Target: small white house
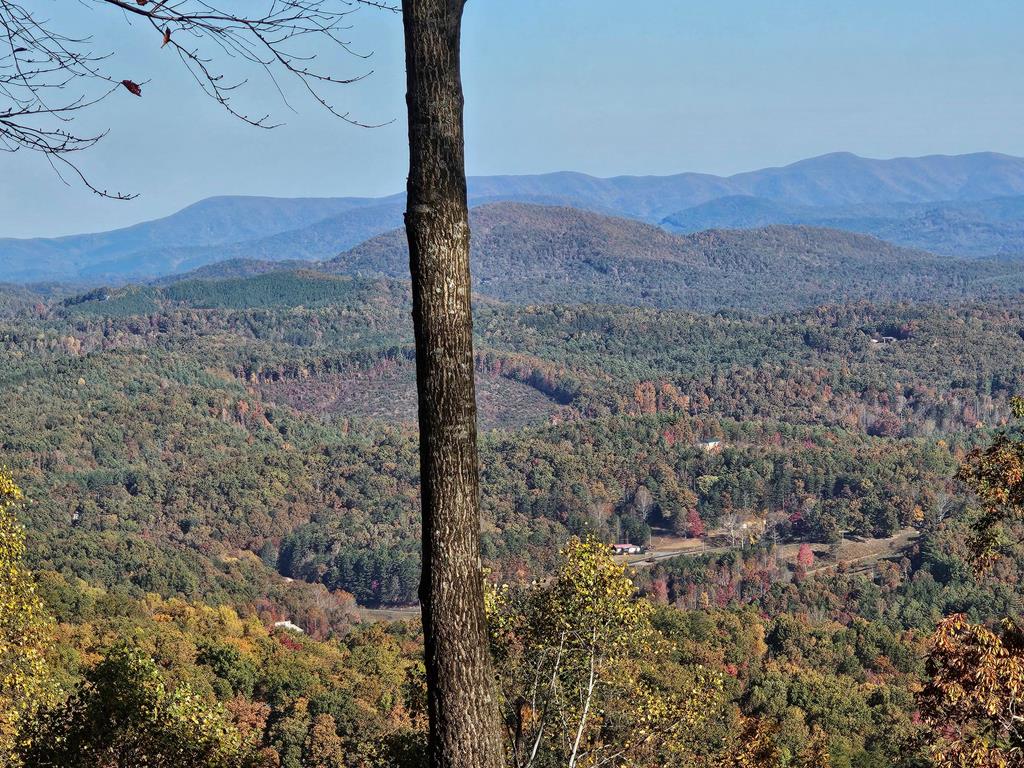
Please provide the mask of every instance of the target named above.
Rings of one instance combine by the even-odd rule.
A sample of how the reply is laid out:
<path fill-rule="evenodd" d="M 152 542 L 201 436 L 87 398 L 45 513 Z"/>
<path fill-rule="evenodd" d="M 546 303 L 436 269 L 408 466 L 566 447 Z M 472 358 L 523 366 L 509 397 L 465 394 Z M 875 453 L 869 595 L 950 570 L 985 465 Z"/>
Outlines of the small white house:
<path fill-rule="evenodd" d="M 284 620 L 282 621 L 278 621 L 273 624 L 273 628 L 282 628 L 292 632 L 295 632 L 301 634 L 305 634 L 304 630 L 300 627 L 289 620 Z"/>
<path fill-rule="evenodd" d="M 618 555 L 639 554 L 642 552 L 642 548 L 638 545 L 627 543 L 617 543 L 612 545 L 613 554 Z"/>

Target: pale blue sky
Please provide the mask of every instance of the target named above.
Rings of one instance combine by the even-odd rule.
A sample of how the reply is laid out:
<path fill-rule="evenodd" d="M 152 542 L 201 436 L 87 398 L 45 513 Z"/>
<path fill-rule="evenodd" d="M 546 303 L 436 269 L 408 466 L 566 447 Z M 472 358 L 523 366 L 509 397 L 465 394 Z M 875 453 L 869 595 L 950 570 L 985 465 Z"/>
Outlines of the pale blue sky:
<path fill-rule="evenodd" d="M 728 174 L 840 150 L 878 157 L 991 150 L 1024 156 L 1024 46 L 1024 4 L 1018 0 L 842 0 L 719 0 L 701 3 L 672 0 L 468 0 L 464 38 L 468 168 L 470 174 L 533 173 L 570 169 L 602 176 L 700 171 Z M 148 29 L 126 27 L 119 17 L 60 0 L 29 0 L 66 25 L 84 25 L 102 46 L 118 51 L 111 68 L 120 76 L 151 80 L 141 100 L 120 92 L 82 121 L 82 129 L 111 126 L 110 136 L 82 162 L 98 185 L 141 193 L 129 204 L 102 200 L 78 187 L 64 188 L 39 157 L 0 155 L 0 236 L 37 236 L 106 229 L 162 215 L 214 194 L 320 195 L 383 195 L 403 189 L 405 172 L 404 82 L 400 18 L 369 10 L 357 13 L 351 37 L 357 47 L 374 50 L 372 78 L 335 92 L 334 101 L 364 121 L 396 121 L 381 129 L 347 127 L 299 96 L 294 115 L 261 82 L 248 92 L 251 109 L 269 109 L 288 125 L 265 133 L 234 121 L 202 97 Z M 334 56 L 329 66 L 343 75 L 360 71 L 361 62 Z"/>

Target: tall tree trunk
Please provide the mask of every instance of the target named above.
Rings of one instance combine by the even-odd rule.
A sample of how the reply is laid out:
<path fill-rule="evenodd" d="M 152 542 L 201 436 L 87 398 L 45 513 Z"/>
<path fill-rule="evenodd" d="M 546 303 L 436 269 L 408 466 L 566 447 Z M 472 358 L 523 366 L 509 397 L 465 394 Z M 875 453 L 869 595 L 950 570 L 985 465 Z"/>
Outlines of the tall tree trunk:
<path fill-rule="evenodd" d="M 423 530 L 423 570 L 420 588 L 426 656 L 432 768 L 499 768 L 503 763 L 500 723 L 486 635 L 479 542 L 479 492 L 469 259 L 469 232 L 464 161 L 463 100 L 460 72 L 460 33 L 464 0 L 402 0 L 406 48 L 410 166 L 406 220 L 412 278 L 419 415 Z"/>

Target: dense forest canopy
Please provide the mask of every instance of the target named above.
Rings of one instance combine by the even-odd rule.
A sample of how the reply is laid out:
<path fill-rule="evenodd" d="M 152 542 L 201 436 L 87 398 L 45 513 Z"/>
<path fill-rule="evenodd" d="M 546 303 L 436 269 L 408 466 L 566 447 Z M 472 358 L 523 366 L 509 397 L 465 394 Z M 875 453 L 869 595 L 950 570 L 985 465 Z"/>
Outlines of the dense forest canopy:
<path fill-rule="evenodd" d="M 725 311 L 709 314 L 647 306 L 505 303 L 480 295 L 475 313 L 485 558 L 495 584 L 523 585 L 564 568 L 559 552 L 571 536 L 648 545 L 633 580 L 656 610 L 645 621 L 668 648 L 661 685 L 689 685 L 695 664 L 706 670 L 720 706 L 706 752 L 687 759 L 741 765 L 815 765 L 823 749 L 836 766 L 929 765 L 924 724 L 914 715 L 930 633 L 947 614 L 982 623 L 1019 613 L 1022 552 L 1012 547 L 991 571 L 978 576 L 970 561 L 970 496 L 953 478 L 964 457 L 1012 417 L 1012 396 L 1024 389 L 1024 303 L 1011 296 L 953 303 L 856 303 L 766 314 Z M 384 276 L 348 277 L 301 270 L 247 275 L 62 294 L 6 290 L 0 329 L 0 454 L 27 495 L 18 512 L 27 529 L 27 559 L 72 665 L 55 672 L 70 687 L 88 674 L 92 649 L 110 649 L 110 674 L 134 674 L 155 657 L 167 694 L 188 683 L 187 702 L 221 702 L 202 715 L 228 724 L 224 744 L 272 750 L 283 766 L 413 763 L 424 722 L 414 626 L 357 628 L 366 617 L 399 618 L 416 597 L 419 569 L 414 370 L 407 284 Z M 348 674 L 380 675 L 373 692 L 337 683 Z M 133 636 L 143 651 L 115 650 L 114 637 Z M 82 707 L 107 705 L 82 689 Z M 742 742 L 762 757 L 735 753 Z M 305 633 L 274 627 L 285 620 Z"/>
<path fill-rule="evenodd" d="M 36 562 L 113 585 L 126 582 L 146 591 L 211 597 L 229 589 L 257 595 L 277 572 L 351 592 L 363 603 L 409 603 L 415 595 L 416 497 L 411 341 L 403 283 L 296 272 L 145 288 L 107 289 L 22 310 L 0 328 L 10 406 L 3 413 L 3 452 L 37 502 L 29 507 Z M 1024 378 L 1024 304 L 1010 300 L 952 307 L 865 304 L 759 317 L 606 306 L 514 306 L 483 302 L 477 312 L 477 364 L 484 421 L 485 545 L 489 558 L 506 568 L 516 558 L 546 564 L 568 533 L 649 535 L 651 528 L 681 532 L 690 507 L 712 528 L 727 515 L 791 515 L 798 506 L 805 529 L 824 541 L 846 531 L 883 538 L 913 524 L 946 490 L 959 453 L 1009 416 L 1009 399 Z M 720 439 L 721 449 L 709 452 L 701 445 Z"/>

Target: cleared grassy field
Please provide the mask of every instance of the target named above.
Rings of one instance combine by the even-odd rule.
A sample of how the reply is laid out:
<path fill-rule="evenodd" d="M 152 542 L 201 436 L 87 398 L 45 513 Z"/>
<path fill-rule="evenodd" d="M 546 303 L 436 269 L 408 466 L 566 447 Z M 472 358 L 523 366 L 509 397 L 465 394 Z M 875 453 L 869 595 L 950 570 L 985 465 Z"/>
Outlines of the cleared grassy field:
<path fill-rule="evenodd" d="M 416 423 L 415 369 L 411 363 L 379 370 L 359 371 L 344 375 L 333 375 L 312 379 L 285 379 L 260 385 L 260 394 L 263 399 L 292 407 L 300 411 L 326 417 L 357 417 Z M 542 393 L 528 385 L 486 372 L 477 372 L 476 377 L 480 429 L 486 431 L 496 429 L 516 429 L 548 422 L 561 411 L 561 406 Z"/>

